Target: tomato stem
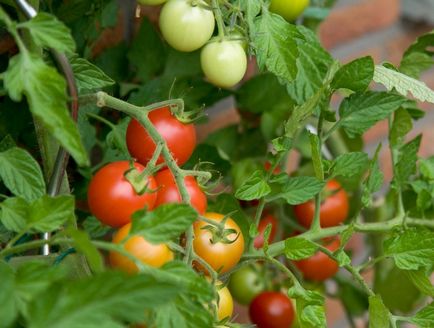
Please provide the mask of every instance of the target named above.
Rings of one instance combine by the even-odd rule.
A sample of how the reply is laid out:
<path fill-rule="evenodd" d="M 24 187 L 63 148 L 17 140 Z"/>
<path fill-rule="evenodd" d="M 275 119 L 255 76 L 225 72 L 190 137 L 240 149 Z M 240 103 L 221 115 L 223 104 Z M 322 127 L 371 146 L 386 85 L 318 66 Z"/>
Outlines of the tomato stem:
<path fill-rule="evenodd" d="M 226 34 L 225 25 L 223 19 L 221 10 L 219 5 L 219 1 L 217 0 L 212 0 L 212 2 L 213 12 L 217 23 L 218 29 L 218 35 L 220 39 L 223 39 L 224 38 Z"/>

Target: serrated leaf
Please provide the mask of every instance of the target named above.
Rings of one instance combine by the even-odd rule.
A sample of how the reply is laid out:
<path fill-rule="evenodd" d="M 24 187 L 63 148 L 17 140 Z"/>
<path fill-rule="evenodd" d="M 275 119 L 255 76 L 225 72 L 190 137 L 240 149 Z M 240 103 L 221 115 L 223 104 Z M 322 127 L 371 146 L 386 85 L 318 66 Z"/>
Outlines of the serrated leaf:
<path fill-rule="evenodd" d="M 413 282 L 414 286 L 418 288 L 421 292 L 428 296 L 434 297 L 434 287 L 431 282 L 429 277 L 423 268 L 418 270 L 407 270 L 403 271 L 409 279 Z"/>
<path fill-rule="evenodd" d="M 89 265 L 93 272 L 97 272 L 96 273 L 104 271 L 104 263 L 101 254 L 95 246 L 93 245 L 89 236 L 86 232 L 70 228 L 67 230 L 67 234 L 71 237 L 74 242 L 74 246 L 77 251 L 82 253 L 86 258 Z"/>
<path fill-rule="evenodd" d="M 434 60 L 431 55 L 425 53 L 417 52 L 413 52 L 405 56 L 404 56 L 400 64 L 399 69 L 400 72 L 413 78 L 418 79 L 423 71 L 427 70 L 434 65 Z"/>
<path fill-rule="evenodd" d="M 70 57 L 69 61 L 72 67 L 77 87 L 80 91 L 87 90 L 92 90 L 101 89 L 108 86 L 112 85 L 116 82 L 108 76 L 99 68 L 83 58 L 77 57 Z"/>
<path fill-rule="evenodd" d="M 0 176 L 7 188 L 15 195 L 23 198 L 28 201 L 32 201 L 42 196 L 45 192 L 46 187 L 43 175 L 40 166 L 32 156 L 28 152 L 20 148 L 14 147 L 0 153 Z"/>
<path fill-rule="evenodd" d="M 323 305 L 307 305 L 301 310 L 301 315 L 299 319 L 300 325 L 301 328 L 316 328 L 327 327 L 325 312 L 325 309 Z"/>
<path fill-rule="evenodd" d="M 250 200 L 259 199 L 267 195 L 271 192 L 271 187 L 266 183 L 264 172 L 257 170 L 236 190 L 235 197 L 242 200 Z"/>
<path fill-rule="evenodd" d="M 380 296 L 375 295 L 369 297 L 369 328 L 389 328 L 390 326 L 389 321 L 389 317 L 390 313 L 383 303 Z"/>
<path fill-rule="evenodd" d="M 417 155 L 420 145 L 422 135 L 420 135 L 415 138 L 406 144 L 400 149 L 397 163 L 395 165 L 395 173 L 394 180 L 398 185 L 402 185 L 406 184 L 410 176 L 415 173 L 416 169 Z"/>
<path fill-rule="evenodd" d="M 139 211 L 138 215 L 134 215 L 130 234 L 136 234 L 141 235 L 148 241 L 152 243 L 157 244 L 169 241 L 174 238 L 178 237 L 182 233 L 186 231 L 189 226 L 197 219 L 198 215 L 196 211 L 189 205 L 185 204 L 169 203 L 171 204 L 163 204 L 150 212 L 146 212 L 143 216 Z"/>
<path fill-rule="evenodd" d="M 289 177 L 286 182 L 282 188 L 281 192 L 277 195 L 272 198 L 277 197 L 285 199 L 289 203 L 287 204 L 295 205 L 303 203 L 313 198 L 317 194 L 321 191 L 324 186 L 325 182 L 320 181 L 314 177 L 304 176 L 299 177 Z"/>
<path fill-rule="evenodd" d="M 46 47 L 55 49 L 61 52 L 74 52 L 75 48 L 75 43 L 68 27 L 54 16 L 44 12 L 39 12 L 36 16 L 29 20 L 18 25 L 19 27 L 27 29 L 31 35 L 34 42 L 41 47 Z"/>
<path fill-rule="evenodd" d="M 366 169 L 368 165 L 369 161 L 367 154 L 362 152 L 353 152 L 340 155 L 333 161 L 331 173 L 331 177 L 341 176 L 346 177 L 358 176 L 362 174 Z"/>
<path fill-rule="evenodd" d="M 420 229 L 409 229 L 402 233 L 389 239 L 384 242 L 384 254 L 393 258 L 397 267 L 403 270 L 416 270 L 430 265 L 434 265 L 434 233 L 428 230 Z"/>
<path fill-rule="evenodd" d="M 79 165 L 88 165 L 88 160 L 87 155 L 76 126 L 75 125 L 67 110 L 66 84 L 64 79 L 54 68 L 47 65 L 38 56 L 22 53 L 15 56 L 9 61 L 9 65 L 7 70 L 4 74 L 4 84 L 10 97 L 15 101 L 21 101 L 23 94 L 25 94 L 31 111 L 35 116 L 66 150 L 72 155 Z"/>
<path fill-rule="evenodd" d="M 374 72 L 374 63 L 370 55 L 365 57 L 359 58 L 341 67 L 336 73 L 331 83 L 331 87 L 336 90 L 342 88 L 349 89 L 355 91 L 365 91 L 368 87 L 373 78 Z"/>
<path fill-rule="evenodd" d="M 321 181 L 324 180 L 324 171 L 323 164 L 321 158 L 321 152 L 319 140 L 318 136 L 309 132 L 309 136 L 311 147 L 311 149 L 312 161 L 316 178 Z"/>
<path fill-rule="evenodd" d="M 434 91 L 429 88 L 425 83 L 417 80 L 399 72 L 389 69 L 383 66 L 378 66 L 378 64 L 375 68 L 374 81 L 383 84 L 388 91 L 394 89 L 403 96 L 407 96 L 410 92 L 417 100 L 424 102 L 426 101 L 434 104 Z"/>
<path fill-rule="evenodd" d="M 337 260 L 340 267 L 344 267 L 344 266 L 352 264 L 351 263 L 351 258 L 346 254 L 344 250 L 340 249 L 338 251 L 333 254 L 335 255 Z"/>
<path fill-rule="evenodd" d="M 301 237 L 293 237 L 285 240 L 285 253 L 286 257 L 292 260 L 299 260 L 307 258 L 315 254 L 318 248 L 316 244 L 309 240 Z"/>
<path fill-rule="evenodd" d="M 350 137 L 353 136 L 362 134 L 376 123 L 381 120 L 387 117 L 401 106 L 405 102 L 405 98 L 401 96 L 384 92 L 378 92 L 368 91 L 363 93 L 356 93 L 345 99 L 341 103 L 339 111 L 341 118 L 340 123 Z"/>
<path fill-rule="evenodd" d="M 390 132 L 389 139 L 390 144 L 394 147 L 400 144 L 404 136 L 411 131 L 412 127 L 412 119 L 410 115 L 406 109 L 400 108 L 395 112 L 392 127 Z"/>
<path fill-rule="evenodd" d="M 422 328 L 429 328 L 434 326 L 434 303 L 431 303 L 418 312 L 416 314 L 411 320 L 411 322 L 417 325 Z"/>
<path fill-rule="evenodd" d="M 255 37 L 253 40 L 256 50 L 256 56 L 259 68 L 263 71 L 266 69 L 274 74 L 280 79 L 284 81 L 291 81 L 295 79 L 297 72 L 296 61 L 298 54 L 297 46 L 295 38 L 301 37 L 294 25 L 288 23 L 279 15 L 268 12 L 263 12 L 262 15 L 255 19 Z"/>

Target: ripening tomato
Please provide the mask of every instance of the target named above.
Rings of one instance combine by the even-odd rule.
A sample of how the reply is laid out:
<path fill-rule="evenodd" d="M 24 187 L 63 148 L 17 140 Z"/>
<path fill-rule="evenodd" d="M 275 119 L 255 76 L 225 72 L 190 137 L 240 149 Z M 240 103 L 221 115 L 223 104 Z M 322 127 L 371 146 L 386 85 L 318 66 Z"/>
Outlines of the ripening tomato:
<path fill-rule="evenodd" d="M 119 161 L 108 164 L 99 170 L 92 178 L 88 190 L 88 203 L 92 214 L 104 224 L 114 227 L 119 227 L 131 222 L 131 215 L 135 212 L 146 207 L 148 210 L 152 210 L 156 201 L 157 195 L 155 191 L 157 187 L 155 180 L 152 176 L 148 176 L 148 183 L 147 188 L 150 190 L 141 195 L 137 194 L 130 182 L 123 175 L 131 169 L 129 161 Z M 134 163 L 134 167 L 140 172 L 145 169 L 140 163 Z"/>
<path fill-rule="evenodd" d="M 260 293 L 266 288 L 264 278 L 261 278 L 256 269 L 250 265 L 247 265 L 242 267 L 231 275 L 228 287 L 232 295 L 237 302 L 244 305 L 249 305 L 252 299 Z"/>
<path fill-rule="evenodd" d="M 308 0 L 271 0 L 270 11 L 280 15 L 284 18 L 289 21 L 293 21 L 297 19 L 308 6 L 310 1 Z"/>
<path fill-rule="evenodd" d="M 308 280 L 316 281 L 321 282 L 326 280 L 330 278 L 335 275 L 339 268 L 338 263 L 332 259 L 322 252 L 318 251 L 317 253 L 310 257 L 306 259 L 298 261 L 294 261 L 299 270 L 303 273 L 303 277 Z M 332 242 L 325 246 L 328 249 L 333 252 L 340 248 L 340 240 L 337 238 L 332 241 Z"/>
<path fill-rule="evenodd" d="M 158 207 L 160 205 L 168 203 L 181 203 L 181 197 L 173 175 L 169 169 L 165 169 L 160 171 L 155 175 L 155 179 L 158 187 L 157 199 L 156 200 L 155 207 Z M 197 183 L 196 180 L 193 176 L 187 176 L 184 181 L 188 192 L 190 196 L 190 200 L 192 207 L 196 209 L 200 215 L 206 212 L 207 205 L 207 200 L 206 196 Z"/>
<path fill-rule="evenodd" d="M 247 57 L 244 49 L 241 43 L 235 40 L 223 40 L 211 42 L 204 46 L 201 52 L 201 66 L 205 75 L 209 81 L 219 87 L 228 88 L 232 87 L 242 80 L 247 70 Z"/>
<path fill-rule="evenodd" d="M 254 298 L 249 307 L 249 314 L 252 322 L 259 328 L 287 328 L 291 327 L 295 317 L 294 309 L 291 300 L 285 295 L 279 292 L 268 291 L 260 294 Z"/>
<path fill-rule="evenodd" d="M 153 244 L 147 241 L 141 236 L 130 236 L 123 245 L 124 249 L 143 263 L 157 268 L 162 266 L 169 261 L 173 260 L 174 256 L 173 252 L 164 244 Z M 112 267 L 117 268 L 129 273 L 134 273 L 138 272 L 138 267 L 132 260 L 118 252 L 112 251 L 109 254 L 109 260 Z M 131 222 L 118 230 L 114 235 L 112 241 L 113 243 L 118 244 L 122 242 L 128 235 L 131 228 Z"/>
<path fill-rule="evenodd" d="M 216 281 L 216 286 L 218 293 L 217 319 L 220 321 L 226 318 L 231 318 L 233 311 L 234 307 L 233 300 L 232 296 L 229 290 L 225 285 L 224 287 L 222 281 Z"/>
<path fill-rule="evenodd" d="M 169 45 L 179 51 L 190 52 L 201 48 L 211 37 L 213 33 L 215 25 L 215 19 L 212 11 L 208 9 L 209 5 L 204 0 L 169 0 L 163 7 L 160 14 L 159 24 L 162 34 Z"/>
<path fill-rule="evenodd" d="M 162 4 L 168 0 L 138 0 L 138 2 L 144 5 L 158 5 Z"/>
<path fill-rule="evenodd" d="M 348 197 L 346 192 L 336 180 L 330 180 L 325 187 L 326 192 L 331 194 L 322 202 L 320 209 L 320 223 L 321 227 L 329 227 L 336 226 L 343 222 L 347 218 L 349 207 Z M 308 229 L 313 221 L 315 209 L 315 204 L 313 200 L 308 201 L 308 202 L 294 206 L 294 213 L 299 223 Z"/>
<path fill-rule="evenodd" d="M 202 221 L 196 221 L 194 224 L 194 235 L 193 246 L 196 253 L 199 256 L 205 261 L 216 271 L 223 273 L 227 272 L 239 262 L 244 250 L 244 238 L 240 229 L 233 219 L 228 218 L 225 223 L 225 230 L 233 229 L 235 232 L 225 237 L 230 241 L 228 242 L 216 239 L 210 231 L 202 228 L 210 224 Z M 203 217 L 219 222 L 223 221 L 224 215 L 216 213 L 205 213 Z"/>
<path fill-rule="evenodd" d="M 196 132 L 193 124 L 185 124 L 181 122 L 173 115 L 168 107 L 163 107 L 150 112 L 148 117 L 159 133 L 165 140 L 169 149 L 178 165 L 184 164 L 192 154 L 196 144 Z M 132 157 L 136 158 L 141 164 L 146 165 L 151 158 L 156 148 L 155 144 L 143 126 L 137 120 L 132 119 L 127 128 L 126 140 L 128 149 Z M 157 161 L 157 164 L 163 163 L 164 159 L 161 155 Z"/>
<path fill-rule="evenodd" d="M 269 214 L 265 216 L 265 217 L 261 219 L 259 223 L 258 228 L 259 235 L 255 237 L 254 242 L 254 247 L 258 249 L 263 247 L 264 243 L 264 235 L 266 228 L 270 223 L 271 225 L 271 229 L 270 234 L 268 239 L 268 243 L 271 243 L 274 239 L 277 232 L 278 226 L 278 221 L 273 215 Z"/>

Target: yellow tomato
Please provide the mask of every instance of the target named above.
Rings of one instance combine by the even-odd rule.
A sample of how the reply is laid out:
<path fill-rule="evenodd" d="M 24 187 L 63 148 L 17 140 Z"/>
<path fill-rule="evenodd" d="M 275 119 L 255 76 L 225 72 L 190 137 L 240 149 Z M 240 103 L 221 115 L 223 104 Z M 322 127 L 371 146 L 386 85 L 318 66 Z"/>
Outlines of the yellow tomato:
<path fill-rule="evenodd" d="M 272 0 L 270 6 L 270 11 L 280 15 L 284 18 L 289 21 L 294 21 L 299 17 L 309 4 L 310 0 Z"/>

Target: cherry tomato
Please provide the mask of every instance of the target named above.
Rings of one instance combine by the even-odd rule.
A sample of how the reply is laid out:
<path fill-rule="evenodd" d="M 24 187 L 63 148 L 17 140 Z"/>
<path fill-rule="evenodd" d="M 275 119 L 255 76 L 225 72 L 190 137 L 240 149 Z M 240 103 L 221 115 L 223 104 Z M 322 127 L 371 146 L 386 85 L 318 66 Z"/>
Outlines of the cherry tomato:
<path fill-rule="evenodd" d="M 294 321 L 295 313 L 291 300 L 285 295 L 279 292 L 263 292 L 254 298 L 249 307 L 249 314 L 252 322 L 259 328 L 289 328 Z"/>
<path fill-rule="evenodd" d="M 193 51 L 202 47 L 211 37 L 213 33 L 215 25 L 214 15 L 212 11 L 203 7 L 209 6 L 206 2 L 199 0 L 194 1 L 188 0 L 169 0 L 163 7 L 161 11 L 159 23 L 161 31 L 165 39 L 171 46 L 177 50 L 187 52 Z"/>
<path fill-rule="evenodd" d="M 160 171 L 155 175 L 155 179 L 157 183 L 159 189 L 158 190 L 156 202 L 155 207 L 168 203 L 181 203 L 181 196 L 173 176 L 169 169 L 165 169 Z M 196 209 L 199 214 L 204 214 L 206 210 L 207 206 L 207 200 L 206 196 L 197 183 L 195 178 L 192 176 L 187 176 L 184 180 L 187 190 L 190 196 L 190 200 L 192 207 Z"/>
<path fill-rule="evenodd" d="M 267 160 L 264 164 L 264 167 L 266 171 L 269 171 L 271 168 L 271 163 L 268 161 Z M 281 170 L 279 166 L 278 166 L 273 170 L 273 174 L 275 175 L 281 173 Z"/>
<path fill-rule="evenodd" d="M 221 41 L 209 42 L 201 51 L 201 66 L 205 75 L 209 81 L 219 87 L 228 88 L 237 84 L 245 75 L 247 68 L 247 57 L 242 45 L 239 41 L 233 40 L 225 40 Z"/>
<path fill-rule="evenodd" d="M 193 124 L 185 124 L 176 119 L 171 113 L 169 107 L 164 107 L 154 110 L 149 113 L 149 119 L 166 142 L 170 151 L 179 165 L 184 164 L 190 157 L 196 145 L 196 132 Z M 151 158 L 156 148 L 155 144 L 143 126 L 137 120 L 132 119 L 128 126 L 126 138 L 128 149 L 131 155 L 145 166 Z M 157 164 L 163 163 L 164 160 L 161 155 L 157 161 Z"/>
<path fill-rule="evenodd" d="M 158 5 L 162 4 L 168 0 L 138 0 L 138 2 L 144 5 Z"/>
<path fill-rule="evenodd" d="M 269 214 L 260 220 L 258 227 L 259 235 L 255 237 L 254 242 L 254 247 L 258 249 L 263 247 L 264 243 L 264 235 L 266 228 L 270 223 L 271 225 L 271 229 L 270 234 L 268 239 L 268 243 L 271 243 L 274 239 L 277 232 L 278 226 L 278 221 L 273 215 Z"/>
<path fill-rule="evenodd" d="M 336 180 L 330 180 L 327 184 L 325 190 L 331 194 L 322 203 L 320 207 L 320 223 L 321 227 L 329 227 L 336 226 L 343 222 L 347 217 L 349 209 L 348 197 L 346 192 Z M 307 201 L 308 202 L 294 206 L 294 212 L 297 219 L 300 224 L 309 229 L 314 217 L 315 207 L 314 200 Z"/>
<path fill-rule="evenodd" d="M 124 249 L 143 263 L 157 268 L 172 260 L 174 256 L 173 252 L 164 244 L 153 244 L 147 241 L 142 236 L 130 236 L 124 244 Z M 112 267 L 120 269 L 129 273 L 134 273 L 138 272 L 138 267 L 132 260 L 118 252 L 112 251 L 109 254 L 109 260 Z M 128 235 L 131 227 L 131 222 L 118 230 L 114 235 L 112 241 L 113 243 L 118 244 L 122 242 Z"/>
<path fill-rule="evenodd" d="M 195 252 L 215 270 L 221 273 L 225 273 L 235 266 L 239 262 L 244 250 L 244 239 L 240 229 L 233 219 L 228 218 L 225 223 L 225 230 L 232 229 L 236 232 L 225 237 L 231 242 L 229 243 L 225 243 L 221 240 L 213 240 L 213 236 L 210 231 L 202 228 L 210 224 L 202 221 L 196 221 L 194 225 L 194 236 L 193 245 Z M 203 217 L 219 222 L 223 221 L 224 215 L 216 213 L 205 213 Z"/>
<path fill-rule="evenodd" d="M 103 223 L 113 227 L 119 227 L 131 222 L 131 215 L 135 212 L 146 207 L 149 211 L 153 209 L 157 196 L 156 192 L 151 191 L 156 190 L 157 186 L 155 180 L 152 176 L 148 176 L 148 183 L 147 187 L 150 191 L 140 195 L 137 194 L 130 182 L 125 179 L 124 175 L 130 168 L 130 163 L 127 161 L 117 161 L 109 164 L 100 169 L 91 180 L 88 190 L 88 203 L 92 214 Z M 140 172 L 145 169 L 140 163 L 134 163 L 134 167 Z"/>
<path fill-rule="evenodd" d="M 218 298 L 217 317 L 218 321 L 220 321 L 226 318 L 231 318 L 233 311 L 234 307 L 233 300 L 232 296 L 229 290 L 225 285 L 223 288 L 223 283 L 217 280 L 216 285 L 218 292 Z"/>
<path fill-rule="evenodd" d="M 299 270 L 303 273 L 303 277 L 309 280 L 321 282 L 330 278 L 335 275 L 339 268 L 338 263 L 333 260 L 325 254 L 319 251 L 317 253 L 309 258 L 298 261 L 294 261 Z M 336 238 L 330 243 L 325 247 L 333 252 L 337 250 L 340 246 L 340 242 L 338 238 Z"/>
<path fill-rule="evenodd" d="M 308 0 L 271 0 L 270 11 L 280 15 L 284 18 L 289 21 L 293 21 L 297 19 L 308 6 L 310 1 Z"/>
<path fill-rule="evenodd" d="M 265 290 L 265 283 L 256 271 L 254 267 L 248 265 L 242 267 L 231 275 L 228 287 L 231 293 L 236 301 L 241 304 L 246 305 L 250 304 L 253 298 L 260 293 Z"/>

